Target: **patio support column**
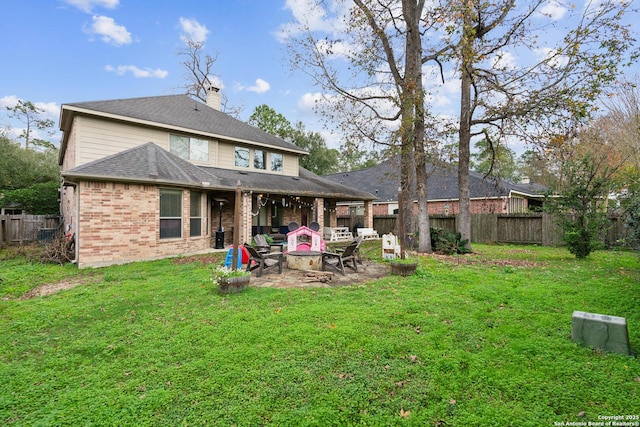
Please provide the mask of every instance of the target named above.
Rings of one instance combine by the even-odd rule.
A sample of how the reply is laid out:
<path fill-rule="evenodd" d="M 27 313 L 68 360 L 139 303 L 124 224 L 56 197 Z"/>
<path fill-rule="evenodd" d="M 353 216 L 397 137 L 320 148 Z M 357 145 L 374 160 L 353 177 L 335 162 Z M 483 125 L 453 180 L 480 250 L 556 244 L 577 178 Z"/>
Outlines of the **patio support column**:
<path fill-rule="evenodd" d="M 316 198 L 314 204 L 314 209 L 316 218 L 314 219 L 322 228 L 324 225 L 324 199 L 322 198 Z"/>
<path fill-rule="evenodd" d="M 335 202 L 332 202 L 329 206 L 329 219 L 330 227 L 337 227 L 337 214 Z"/>
<path fill-rule="evenodd" d="M 241 243 L 251 243 L 252 235 L 251 233 L 252 229 L 252 223 L 253 219 L 252 212 L 252 196 L 251 192 L 245 192 L 242 196 L 242 219 L 241 232 L 240 237 Z"/>
<path fill-rule="evenodd" d="M 373 201 L 369 200 L 368 201 L 364 201 L 364 227 L 367 228 L 374 228 L 373 221 Z"/>

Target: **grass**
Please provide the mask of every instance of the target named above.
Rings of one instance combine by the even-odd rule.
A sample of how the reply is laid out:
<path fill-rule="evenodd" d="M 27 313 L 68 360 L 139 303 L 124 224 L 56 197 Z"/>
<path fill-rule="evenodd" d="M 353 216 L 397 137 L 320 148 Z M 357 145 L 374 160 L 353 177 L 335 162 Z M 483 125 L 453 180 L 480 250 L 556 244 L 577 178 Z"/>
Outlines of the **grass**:
<path fill-rule="evenodd" d="M 361 285 L 313 290 L 253 288 L 239 294 L 222 296 L 209 284 L 210 266 L 165 260 L 90 270 L 30 264 L 23 259 L 2 260 L 0 294 L 0 402 L 0 423 L 14 425 L 336 425 L 538 426 L 558 423 L 599 421 L 598 416 L 640 415 L 640 362 L 632 357 L 603 353 L 575 345 L 570 338 L 572 311 L 579 310 L 627 317 L 632 348 L 640 350 L 640 263 L 636 253 L 597 251 L 586 261 L 577 261 L 564 249 L 476 245 L 474 254 L 458 258 L 420 257 L 417 275 L 405 278 L 393 276 Z M 66 278 L 84 284 L 49 296 L 23 300 L 18 298 L 32 287 Z M 380 251 L 370 246 L 365 251 L 377 258 Z"/>

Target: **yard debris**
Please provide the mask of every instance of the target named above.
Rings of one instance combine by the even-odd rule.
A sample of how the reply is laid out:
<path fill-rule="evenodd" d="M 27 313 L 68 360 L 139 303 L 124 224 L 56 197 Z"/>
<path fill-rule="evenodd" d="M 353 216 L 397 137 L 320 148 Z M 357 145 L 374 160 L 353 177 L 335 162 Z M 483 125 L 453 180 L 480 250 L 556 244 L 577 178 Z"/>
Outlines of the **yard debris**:
<path fill-rule="evenodd" d="M 304 270 L 304 276 L 302 280 L 304 282 L 316 282 L 327 283 L 333 279 L 333 272 L 322 271 L 308 270 Z"/>

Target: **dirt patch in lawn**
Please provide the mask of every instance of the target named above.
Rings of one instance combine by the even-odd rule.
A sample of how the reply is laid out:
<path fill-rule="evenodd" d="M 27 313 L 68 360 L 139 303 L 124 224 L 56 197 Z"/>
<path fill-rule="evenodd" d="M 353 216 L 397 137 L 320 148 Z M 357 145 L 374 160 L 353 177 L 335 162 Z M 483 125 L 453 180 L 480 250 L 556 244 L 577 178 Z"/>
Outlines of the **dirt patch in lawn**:
<path fill-rule="evenodd" d="M 492 259 L 490 260 L 483 257 L 481 253 L 472 253 L 474 254 L 456 255 L 450 255 L 434 254 L 424 255 L 434 258 L 452 265 L 479 265 L 498 266 L 505 267 L 509 266 L 514 267 L 522 267 L 533 268 L 541 266 L 543 264 L 525 260 L 511 259 Z M 522 251 L 518 253 L 523 253 L 527 251 Z"/>
<path fill-rule="evenodd" d="M 74 278 L 55 283 L 41 285 L 32 289 L 21 296 L 19 299 L 22 300 L 32 299 L 32 298 L 50 295 L 61 291 L 71 289 L 95 280 L 94 276 L 85 277 L 80 278 Z"/>

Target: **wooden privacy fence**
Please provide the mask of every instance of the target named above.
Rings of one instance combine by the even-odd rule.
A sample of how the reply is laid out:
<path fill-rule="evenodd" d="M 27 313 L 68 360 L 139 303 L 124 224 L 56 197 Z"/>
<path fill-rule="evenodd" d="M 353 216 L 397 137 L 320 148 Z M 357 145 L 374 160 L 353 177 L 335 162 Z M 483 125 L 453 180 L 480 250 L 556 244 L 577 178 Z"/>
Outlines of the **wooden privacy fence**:
<path fill-rule="evenodd" d="M 545 213 L 529 214 L 473 214 L 471 224 L 471 241 L 477 243 L 497 243 L 536 244 L 544 246 L 557 246 L 561 244 L 562 231 L 555 223 L 551 214 Z M 601 237 L 606 247 L 618 245 L 624 239 L 625 233 L 622 219 L 617 216 L 610 217 L 611 225 L 608 229 L 604 230 Z M 395 233 L 396 215 L 385 215 L 383 216 L 374 216 L 373 227 L 380 235 L 388 233 Z M 449 230 L 453 232 L 457 231 L 457 216 L 447 215 L 430 215 L 430 227 Z M 353 228 L 352 223 L 363 223 L 363 217 L 338 217 L 338 225 Z"/>
<path fill-rule="evenodd" d="M 59 229 L 60 221 L 60 216 L 40 215 L 0 215 L 0 247 L 12 244 L 23 244 L 41 240 L 46 240 L 52 238 Z"/>

